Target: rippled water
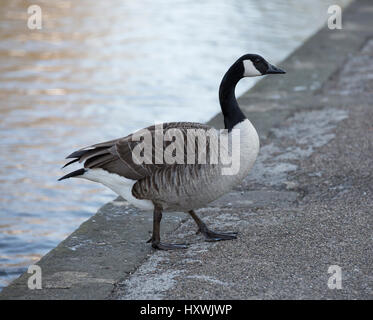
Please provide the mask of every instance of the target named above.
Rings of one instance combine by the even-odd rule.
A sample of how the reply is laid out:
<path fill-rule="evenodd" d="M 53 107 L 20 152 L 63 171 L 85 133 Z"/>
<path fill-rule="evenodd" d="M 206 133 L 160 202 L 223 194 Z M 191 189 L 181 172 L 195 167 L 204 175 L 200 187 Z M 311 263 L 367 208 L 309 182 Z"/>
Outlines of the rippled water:
<path fill-rule="evenodd" d="M 40 1 L 2 0 L 0 14 L 0 132 L 1 149 L 0 158 L 0 289 L 60 242 L 105 203 L 115 195 L 100 185 L 73 179 L 58 183 L 56 179 L 63 174 L 60 168 L 66 155 L 80 147 L 105 140 L 120 137 L 138 128 L 162 121 L 206 121 L 219 111 L 217 96 L 219 82 L 226 69 L 236 58 L 245 53 L 259 53 L 275 64 L 283 59 L 326 21 L 328 4 L 346 4 L 348 0 L 276 0 L 260 1 L 254 0 L 158 1 L 149 0 L 75 1 Z M 27 7 L 31 4 L 39 4 L 43 11 L 43 30 L 28 30 L 27 25 Z M 253 84 L 253 80 L 246 79 L 239 84 L 238 93 L 242 92 Z"/>

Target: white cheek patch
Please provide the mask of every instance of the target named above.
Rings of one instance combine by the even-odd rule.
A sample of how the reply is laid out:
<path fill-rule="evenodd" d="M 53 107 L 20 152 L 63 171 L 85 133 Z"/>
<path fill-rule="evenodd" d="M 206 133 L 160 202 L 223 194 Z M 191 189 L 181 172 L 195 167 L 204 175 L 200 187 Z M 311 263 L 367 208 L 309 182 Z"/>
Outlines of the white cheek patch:
<path fill-rule="evenodd" d="M 245 60 L 243 61 L 244 67 L 244 77 L 250 77 L 261 76 L 262 74 L 258 71 L 254 65 L 251 60 Z"/>

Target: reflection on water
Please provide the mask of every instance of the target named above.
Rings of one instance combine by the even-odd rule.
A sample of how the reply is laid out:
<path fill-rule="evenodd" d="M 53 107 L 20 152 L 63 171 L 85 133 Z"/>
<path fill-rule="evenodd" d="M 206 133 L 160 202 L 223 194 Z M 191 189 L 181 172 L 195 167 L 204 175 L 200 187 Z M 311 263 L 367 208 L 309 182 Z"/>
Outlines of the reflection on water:
<path fill-rule="evenodd" d="M 259 53 L 274 63 L 279 62 L 326 20 L 328 4 L 344 4 L 349 0 L 270 0 L 266 1 L 246 0 L 181 0 L 177 1 L 123 0 L 101 1 L 35 0 L 32 4 L 39 4 L 43 11 L 43 30 L 31 30 L 27 29 L 27 8 L 32 2 L 19 0 L 2 0 L 0 15 L 0 134 L 1 147 L 0 160 L 0 288 L 56 245 L 114 195 L 97 184 L 75 180 L 57 183 L 56 179 L 63 174 L 60 168 L 66 155 L 83 146 L 124 135 L 135 129 L 161 121 L 206 121 L 218 111 L 217 92 L 220 79 L 228 66 L 240 55 L 251 52 Z M 247 79 L 238 87 L 238 94 L 248 88 L 253 82 Z"/>

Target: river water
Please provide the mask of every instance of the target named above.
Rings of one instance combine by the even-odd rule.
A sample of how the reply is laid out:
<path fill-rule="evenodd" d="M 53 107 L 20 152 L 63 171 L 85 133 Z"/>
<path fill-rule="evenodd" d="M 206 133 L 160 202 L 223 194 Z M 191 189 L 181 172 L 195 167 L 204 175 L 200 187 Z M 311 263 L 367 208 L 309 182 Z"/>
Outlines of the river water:
<path fill-rule="evenodd" d="M 47 0 L 42 1 L 2 0 L 0 11 L 0 217 L 0 289 L 38 260 L 93 214 L 101 205 L 115 197 L 112 192 L 99 185 L 75 179 L 56 182 L 65 171 L 61 170 L 65 156 L 80 147 L 126 135 L 136 129 L 162 121 L 207 121 L 219 111 L 217 96 L 219 83 L 225 71 L 235 59 L 246 53 L 259 53 L 272 63 L 281 61 L 307 38 L 323 25 L 328 17 L 327 9 L 330 4 L 345 5 L 349 0 L 205 0 L 121 0 L 101 1 L 81 0 L 77 1 Z M 42 8 L 42 30 L 30 30 L 27 26 L 27 7 L 33 3 Z M 239 95 L 254 84 L 254 79 L 243 79 L 236 90 Z"/>

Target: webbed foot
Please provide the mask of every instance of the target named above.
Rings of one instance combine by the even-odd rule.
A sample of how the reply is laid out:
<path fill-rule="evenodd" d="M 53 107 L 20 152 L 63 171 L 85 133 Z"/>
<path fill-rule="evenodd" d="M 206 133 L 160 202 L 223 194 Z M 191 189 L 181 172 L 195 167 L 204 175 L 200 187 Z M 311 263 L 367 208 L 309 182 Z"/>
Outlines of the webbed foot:
<path fill-rule="evenodd" d="M 185 244 L 173 244 L 157 242 L 152 242 L 152 247 L 156 249 L 163 250 L 170 250 L 181 249 L 185 249 L 189 247 Z"/>
<path fill-rule="evenodd" d="M 230 240 L 237 239 L 237 232 L 222 232 L 220 233 L 212 231 L 207 228 L 203 228 L 199 230 L 203 235 L 204 236 L 206 241 L 210 242 L 226 240 Z"/>

